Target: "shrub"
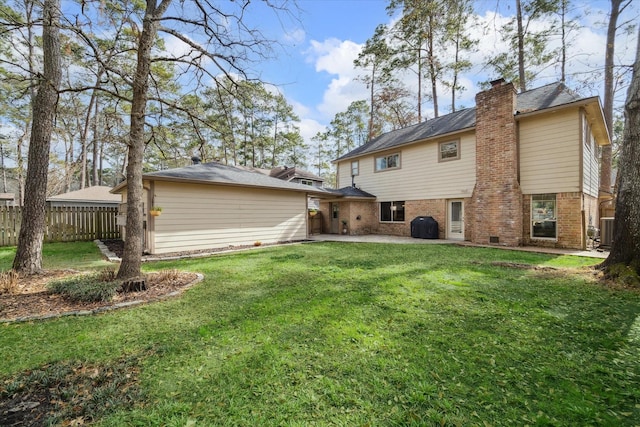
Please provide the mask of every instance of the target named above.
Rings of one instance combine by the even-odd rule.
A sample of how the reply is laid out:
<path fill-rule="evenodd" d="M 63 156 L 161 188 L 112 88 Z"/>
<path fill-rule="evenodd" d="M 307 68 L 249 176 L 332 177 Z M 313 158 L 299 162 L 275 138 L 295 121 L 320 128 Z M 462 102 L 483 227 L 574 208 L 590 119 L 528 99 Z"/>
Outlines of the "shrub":
<path fill-rule="evenodd" d="M 111 282 L 116 280 L 116 270 L 112 268 L 106 268 L 98 272 L 96 276 L 98 281 L 103 282 Z"/>
<path fill-rule="evenodd" d="M 18 273 L 13 270 L 6 271 L 0 272 L 0 294 L 9 294 L 16 293 L 18 289 L 18 280 L 19 276 Z"/>
<path fill-rule="evenodd" d="M 120 282 L 113 280 L 105 280 L 105 276 L 110 274 L 103 272 L 75 276 L 51 282 L 48 286 L 49 292 L 60 294 L 69 299 L 75 302 L 92 302 L 107 301 L 111 300 L 120 286 Z"/>
<path fill-rule="evenodd" d="M 146 280 L 149 285 L 159 284 L 160 283 L 173 282 L 180 279 L 181 272 L 176 269 L 170 269 L 168 270 L 162 270 L 157 272 L 147 273 L 145 276 Z"/>

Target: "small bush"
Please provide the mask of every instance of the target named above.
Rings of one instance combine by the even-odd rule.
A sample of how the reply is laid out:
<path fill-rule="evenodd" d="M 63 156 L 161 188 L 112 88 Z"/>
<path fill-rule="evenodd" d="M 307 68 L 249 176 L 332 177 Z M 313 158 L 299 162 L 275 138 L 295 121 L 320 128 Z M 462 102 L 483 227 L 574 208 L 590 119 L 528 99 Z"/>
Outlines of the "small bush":
<path fill-rule="evenodd" d="M 160 283 L 173 282 L 180 279 L 181 274 L 179 270 L 175 269 L 171 269 L 169 270 L 162 270 L 158 272 L 146 273 L 145 277 L 148 284 L 151 285 Z"/>
<path fill-rule="evenodd" d="M 116 270 L 111 268 L 105 268 L 97 273 L 97 280 L 101 282 L 111 282 L 116 280 Z"/>
<path fill-rule="evenodd" d="M 6 271 L 0 272 L 0 294 L 9 294 L 16 293 L 18 289 L 18 280 L 19 276 L 18 273 L 13 270 Z"/>
<path fill-rule="evenodd" d="M 103 280 L 106 273 L 102 272 L 92 274 L 80 275 L 51 282 L 48 286 L 49 292 L 60 294 L 69 299 L 75 302 L 91 302 L 110 301 L 113 297 L 120 286 L 119 282 L 112 280 Z"/>

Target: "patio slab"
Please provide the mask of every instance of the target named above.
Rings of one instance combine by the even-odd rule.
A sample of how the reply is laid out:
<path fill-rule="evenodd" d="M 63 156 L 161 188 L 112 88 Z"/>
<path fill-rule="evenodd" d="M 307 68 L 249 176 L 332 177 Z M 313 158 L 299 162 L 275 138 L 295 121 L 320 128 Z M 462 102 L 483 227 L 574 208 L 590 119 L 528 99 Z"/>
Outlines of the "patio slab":
<path fill-rule="evenodd" d="M 509 247 L 494 245 L 479 245 L 466 241 L 439 239 L 424 239 L 400 236 L 378 235 L 349 235 L 327 234 L 318 234 L 309 236 L 309 240 L 320 241 L 354 242 L 373 243 L 406 244 L 451 244 L 468 246 L 489 247 L 499 249 L 514 250 L 562 255 L 568 255 L 606 259 L 610 252 L 598 249 L 586 250 L 564 249 L 548 248 L 532 246 Z"/>

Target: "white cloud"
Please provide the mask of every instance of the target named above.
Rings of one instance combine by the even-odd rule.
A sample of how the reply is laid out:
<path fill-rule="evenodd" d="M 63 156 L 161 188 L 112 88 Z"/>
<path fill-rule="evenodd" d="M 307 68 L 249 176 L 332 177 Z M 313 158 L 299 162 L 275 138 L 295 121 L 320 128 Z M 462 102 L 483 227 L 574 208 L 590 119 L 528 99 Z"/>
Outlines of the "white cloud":
<path fill-rule="evenodd" d="M 331 120 L 337 113 L 345 110 L 354 101 L 367 98 L 366 89 L 362 83 L 356 80 L 357 76 L 363 71 L 354 68 L 353 61 L 357 58 L 362 46 L 349 40 L 342 41 L 334 38 L 320 42 L 312 39 L 310 49 L 306 52 L 308 61 L 314 63 L 316 72 L 325 72 L 333 76 L 324 93 L 322 103 L 316 107 L 324 119 Z"/>
<path fill-rule="evenodd" d="M 307 118 L 302 118 L 298 125 L 300 129 L 300 133 L 303 137 L 307 144 L 312 144 L 312 138 L 319 132 L 325 132 L 325 126 L 315 120 Z"/>
<path fill-rule="evenodd" d="M 353 62 L 357 57 L 362 46 L 349 40 L 341 41 L 331 37 L 323 42 L 319 42 L 315 40 L 311 41 L 310 55 L 315 56 L 316 71 L 325 71 L 331 74 L 355 76 L 358 72 L 354 69 Z"/>
<path fill-rule="evenodd" d="M 305 41 L 306 37 L 306 32 L 302 29 L 298 28 L 286 32 L 283 37 L 285 43 L 293 45 L 300 45 Z"/>

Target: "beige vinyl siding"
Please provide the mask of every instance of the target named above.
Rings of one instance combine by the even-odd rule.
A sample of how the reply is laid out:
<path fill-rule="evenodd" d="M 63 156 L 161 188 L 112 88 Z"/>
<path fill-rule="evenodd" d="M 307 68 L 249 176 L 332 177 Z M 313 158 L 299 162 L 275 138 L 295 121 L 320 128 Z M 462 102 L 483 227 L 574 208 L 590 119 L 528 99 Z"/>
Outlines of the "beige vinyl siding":
<path fill-rule="evenodd" d="M 580 127 L 581 123 L 577 108 L 566 111 L 561 111 L 524 118 L 519 121 L 520 137 L 520 180 L 522 192 L 526 194 L 573 192 L 580 191 L 580 146 L 581 142 L 580 133 Z"/>
<path fill-rule="evenodd" d="M 354 180 L 357 187 L 376 196 L 379 201 L 416 200 L 447 198 L 462 198 L 471 196 L 475 183 L 475 138 L 472 131 L 455 137 L 439 139 L 407 146 L 359 158 L 359 174 Z M 460 159 L 447 161 L 439 162 L 439 143 L 459 139 Z M 378 172 L 374 170 L 376 157 L 386 154 L 391 154 L 400 153 L 400 168 Z M 339 188 L 351 185 L 351 160 L 347 160 L 338 164 L 338 184 Z"/>
<path fill-rule="evenodd" d="M 297 192 L 212 185 L 171 183 L 156 181 L 155 186 L 155 204 L 163 207 L 162 216 L 154 218 L 155 253 L 162 253 L 246 245 L 251 245 L 258 241 L 262 243 L 271 243 L 293 240 L 301 240 L 306 238 L 306 195 L 302 192 Z"/>
<path fill-rule="evenodd" d="M 599 175 L 598 152 L 598 148 L 591 128 L 583 112 L 581 112 L 581 120 L 583 124 L 582 130 L 583 148 L 583 192 L 594 197 L 598 197 L 599 191 Z"/>

